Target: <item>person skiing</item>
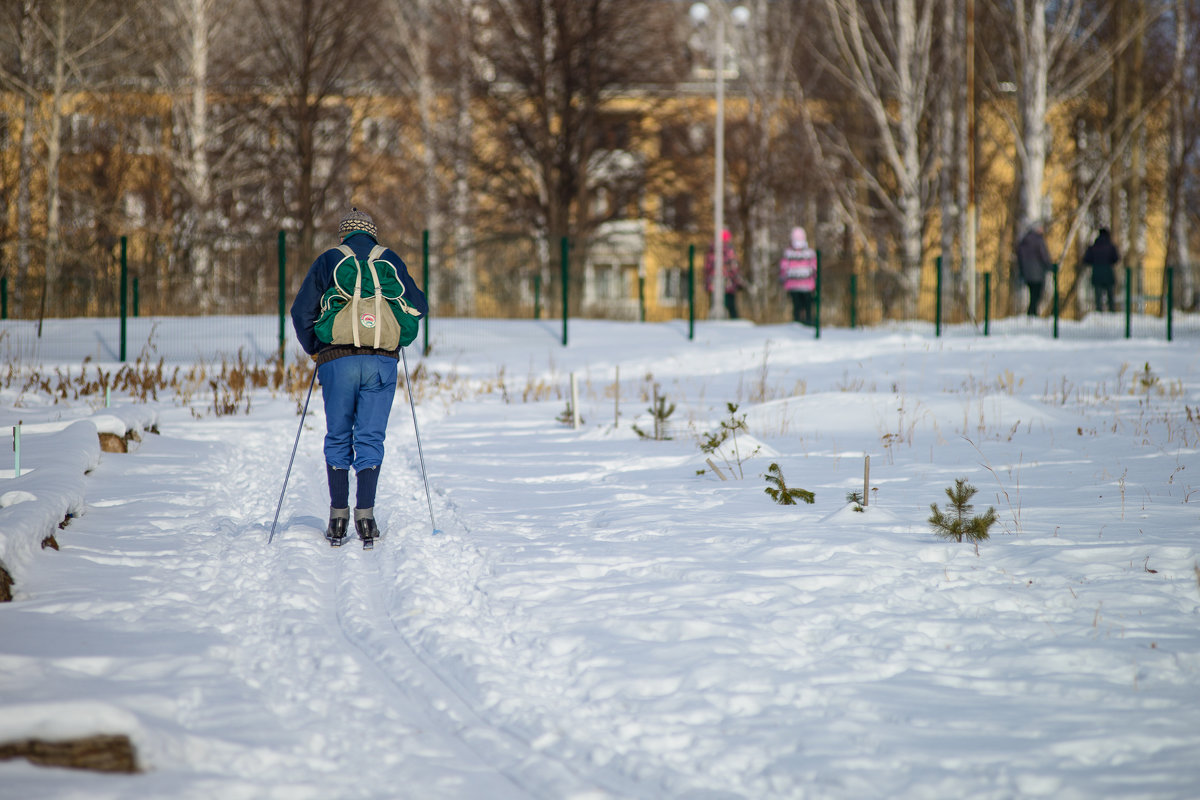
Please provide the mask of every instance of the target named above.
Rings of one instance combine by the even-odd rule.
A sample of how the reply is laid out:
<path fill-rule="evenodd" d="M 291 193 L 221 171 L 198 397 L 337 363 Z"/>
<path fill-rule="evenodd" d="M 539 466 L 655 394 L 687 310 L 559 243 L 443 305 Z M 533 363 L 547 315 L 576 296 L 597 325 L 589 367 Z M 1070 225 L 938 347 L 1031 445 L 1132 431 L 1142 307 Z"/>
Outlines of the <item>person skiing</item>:
<path fill-rule="evenodd" d="M 740 274 L 740 267 L 732 243 L 732 237 L 729 230 L 724 230 L 722 234 L 724 293 L 724 305 L 729 319 L 738 319 L 736 299 L 736 293 L 745 286 Z M 706 288 L 713 302 L 717 302 L 717 297 L 714 292 L 715 263 L 713 245 L 710 244 L 706 255 L 704 268 L 705 274 Z"/>
<path fill-rule="evenodd" d="M 1021 277 L 1028 286 L 1029 292 L 1028 316 L 1037 316 L 1038 308 L 1042 298 L 1047 273 L 1055 270 L 1044 237 L 1044 224 L 1040 221 L 1035 221 L 1020 241 L 1016 249 L 1016 256 Z"/>
<path fill-rule="evenodd" d="M 808 245 L 805 228 L 797 227 L 792 229 L 789 247 L 785 249 L 779 264 L 780 277 L 784 290 L 791 296 L 793 321 L 805 325 L 813 325 L 812 312 L 812 299 L 816 286 L 817 257 L 815 251 Z"/>
<path fill-rule="evenodd" d="M 395 252 L 377 244 L 377 227 L 369 214 L 353 207 L 338 224 L 341 246 L 324 251 L 314 260 L 291 306 L 292 322 L 301 347 L 314 359 L 323 397 L 327 432 L 323 443 L 331 510 L 325 536 L 334 547 L 343 543 L 349 526 L 349 475 L 352 467 L 356 478 L 355 530 L 366 548 L 380 535 L 374 512 L 387 424 L 396 389 L 399 349 L 415 339 L 418 321 L 428 313 L 427 299 L 410 275 L 404 262 Z M 395 342 L 380 337 L 391 328 Z M 370 287 L 374 296 L 363 297 Z"/>
<path fill-rule="evenodd" d="M 1114 266 L 1120 259 L 1119 251 L 1113 242 L 1108 228 L 1100 228 L 1097 237 L 1087 249 L 1083 257 L 1083 263 L 1091 267 L 1091 282 L 1094 291 L 1096 311 L 1105 311 L 1103 300 L 1107 298 L 1107 310 L 1112 313 L 1115 309 L 1114 292 L 1116 279 Z"/>

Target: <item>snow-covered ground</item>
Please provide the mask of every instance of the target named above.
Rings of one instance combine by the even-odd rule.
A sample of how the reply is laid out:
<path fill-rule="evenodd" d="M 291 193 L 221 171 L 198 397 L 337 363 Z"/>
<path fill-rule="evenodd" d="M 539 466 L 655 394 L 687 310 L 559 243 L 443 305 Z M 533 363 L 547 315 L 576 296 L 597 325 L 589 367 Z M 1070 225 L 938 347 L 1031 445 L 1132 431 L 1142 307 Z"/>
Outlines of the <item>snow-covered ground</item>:
<path fill-rule="evenodd" d="M 647 798 L 1193 798 L 1200 782 L 1200 354 L 1193 340 L 1091 340 L 1069 326 L 1055 342 L 1043 321 L 998 323 L 987 339 L 959 328 L 936 340 L 928 327 L 849 332 L 702 322 L 690 342 L 684 325 L 573 321 L 565 349 L 553 323 L 437 321 L 431 355 L 408 354 L 436 526 L 434 537 L 406 394 L 396 395 L 377 510 L 386 538 L 372 551 L 328 548 L 319 388 L 304 425 L 274 542 L 266 541 L 299 421 L 295 398 L 256 391 L 249 414 L 214 417 L 209 396 L 138 404 L 114 393 L 111 405 L 54 398 L 18 377 L 0 377 L 0 427 L 23 423 L 20 478 L 0 454 L 0 556 L 16 577 L 14 602 L 0 606 L 0 741 L 107 733 L 131 736 L 145 772 L 114 777 L 0 761 L 0 798 Z M 999 519 L 980 546 L 937 539 L 926 520 L 958 477 L 977 487 L 976 514 L 994 506 Z M 222 346 L 269 354 L 273 327 L 262 320 L 231 320 L 201 345 L 155 322 L 154 354 L 183 360 Z M 815 492 L 815 505 L 778 506 L 765 492 L 768 466 L 777 463 L 788 485 Z M 748 423 L 733 448 L 708 456 L 698 442 L 730 417 L 729 402 Z M 124 454 L 99 452 L 93 431 L 155 428 Z M 666 441 L 645 440 L 654 385 L 674 408 Z M 53 361 L 54 343 L 14 358 L 17 375 L 39 358 L 46 373 L 81 365 Z M 581 427 L 563 424 L 572 372 L 577 378 Z M 55 327 L 80 342 L 110 340 L 79 321 Z M 846 501 L 862 487 L 868 454 L 871 487 L 862 513 Z M 148 342 L 142 327 L 129 335 L 132 359 Z M 36 547 L 52 531 L 61 550 Z"/>

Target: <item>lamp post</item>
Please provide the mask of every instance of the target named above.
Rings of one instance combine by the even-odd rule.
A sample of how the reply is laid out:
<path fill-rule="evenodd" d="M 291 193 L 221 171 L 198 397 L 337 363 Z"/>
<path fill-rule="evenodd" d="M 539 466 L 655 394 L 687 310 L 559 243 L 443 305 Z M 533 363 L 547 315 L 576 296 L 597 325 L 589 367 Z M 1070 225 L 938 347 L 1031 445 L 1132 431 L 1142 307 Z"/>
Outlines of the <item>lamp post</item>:
<path fill-rule="evenodd" d="M 716 103 L 715 136 L 714 203 L 713 256 L 714 265 L 712 282 L 713 294 L 709 315 L 709 319 L 724 319 L 726 315 L 724 300 L 725 289 L 723 241 L 724 217 L 723 201 L 724 185 L 724 85 L 725 49 L 725 17 L 719 10 L 715 15 L 715 39 L 714 72 Z M 689 14 L 696 24 L 704 24 L 712 12 L 705 2 L 696 2 L 689 8 Z M 746 7 L 738 5 L 732 10 L 731 15 L 735 23 L 743 25 L 748 21 L 750 12 Z"/>

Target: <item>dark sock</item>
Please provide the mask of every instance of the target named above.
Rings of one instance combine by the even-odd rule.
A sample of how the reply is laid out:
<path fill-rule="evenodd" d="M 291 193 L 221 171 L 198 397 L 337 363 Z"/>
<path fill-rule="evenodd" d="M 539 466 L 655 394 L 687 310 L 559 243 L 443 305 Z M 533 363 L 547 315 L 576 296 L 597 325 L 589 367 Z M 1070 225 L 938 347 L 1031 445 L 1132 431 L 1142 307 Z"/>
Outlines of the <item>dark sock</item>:
<path fill-rule="evenodd" d="M 330 497 L 330 505 L 334 508 L 347 508 L 349 491 L 349 470 L 337 468 L 327 464 L 327 475 Z"/>
<path fill-rule="evenodd" d="M 356 507 L 362 509 L 374 508 L 377 487 L 379 479 L 380 467 L 358 470 L 356 476 Z"/>

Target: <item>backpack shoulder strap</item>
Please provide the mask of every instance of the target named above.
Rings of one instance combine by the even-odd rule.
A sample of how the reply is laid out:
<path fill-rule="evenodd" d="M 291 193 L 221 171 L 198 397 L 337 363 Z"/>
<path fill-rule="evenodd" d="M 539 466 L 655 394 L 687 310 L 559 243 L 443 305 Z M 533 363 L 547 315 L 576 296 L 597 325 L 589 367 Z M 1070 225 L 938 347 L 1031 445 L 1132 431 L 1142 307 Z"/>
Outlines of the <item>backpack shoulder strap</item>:
<path fill-rule="evenodd" d="M 339 294 L 348 299 L 355 293 L 361 283 L 361 270 L 356 256 L 353 250 L 346 244 L 342 244 L 334 248 L 344 256 L 335 264 L 332 275 L 332 287 L 336 288 Z M 343 286 L 339 283 L 338 276 L 341 266 L 348 260 L 355 266 L 355 286 Z"/>

